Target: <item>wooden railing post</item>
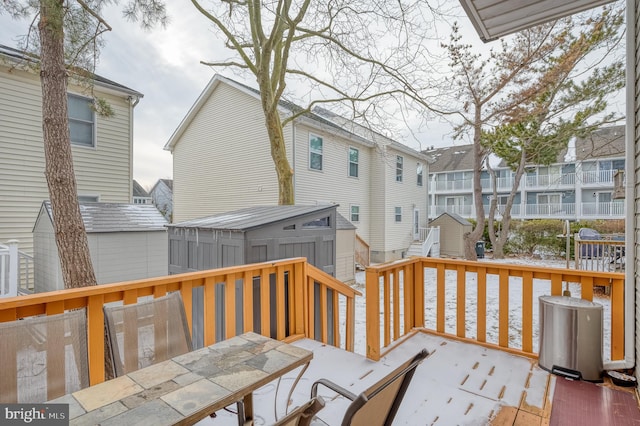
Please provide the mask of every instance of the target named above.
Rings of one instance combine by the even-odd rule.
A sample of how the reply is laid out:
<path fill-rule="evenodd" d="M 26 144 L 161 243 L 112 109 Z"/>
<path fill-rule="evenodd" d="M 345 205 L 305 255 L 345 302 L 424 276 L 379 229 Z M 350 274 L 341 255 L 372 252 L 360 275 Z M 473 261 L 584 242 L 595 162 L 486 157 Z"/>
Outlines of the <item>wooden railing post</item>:
<path fill-rule="evenodd" d="M 379 278 L 378 273 L 369 267 L 366 271 L 366 354 L 367 358 L 377 361 L 380 359 L 380 297 Z"/>

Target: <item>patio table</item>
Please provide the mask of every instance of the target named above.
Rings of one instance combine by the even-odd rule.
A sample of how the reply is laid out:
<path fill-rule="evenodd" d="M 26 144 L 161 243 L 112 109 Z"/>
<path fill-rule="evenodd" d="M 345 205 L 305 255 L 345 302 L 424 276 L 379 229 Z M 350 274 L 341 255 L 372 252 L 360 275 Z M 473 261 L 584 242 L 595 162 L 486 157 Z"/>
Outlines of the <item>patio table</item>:
<path fill-rule="evenodd" d="M 192 424 L 229 405 L 242 400 L 244 404 L 244 418 L 239 419 L 240 423 L 252 424 L 253 414 L 252 392 L 294 369 L 309 363 L 313 356 L 313 352 L 250 332 L 217 343 L 173 358 L 53 400 L 48 402 L 69 404 L 70 425 L 132 425 L 136 424 L 175 425 Z"/>

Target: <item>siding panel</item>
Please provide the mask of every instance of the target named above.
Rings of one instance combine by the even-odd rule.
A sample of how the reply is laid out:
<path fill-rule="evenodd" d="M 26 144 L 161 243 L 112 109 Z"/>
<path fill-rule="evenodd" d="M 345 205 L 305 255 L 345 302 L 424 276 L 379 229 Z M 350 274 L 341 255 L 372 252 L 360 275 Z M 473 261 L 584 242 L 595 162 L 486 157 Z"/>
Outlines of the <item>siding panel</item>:
<path fill-rule="evenodd" d="M 20 240 L 20 249 L 32 254 L 32 229 L 42 201 L 49 198 L 44 172 L 45 165 L 42 141 L 41 120 L 41 89 L 37 75 L 0 65 L 0 183 L 0 204 L 0 243 L 14 238 Z M 110 103 L 116 114 L 111 118 L 97 118 L 97 148 L 73 147 L 74 164 L 79 194 L 100 195 L 100 200 L 107 202 L 130 202 L 132 170 L 129 105 L 125 95 L 121 97 L 103 93 L 96 86 L 95 91 Z M 70 87 L 71 93 L 82 93 L 77 87 Z"/>

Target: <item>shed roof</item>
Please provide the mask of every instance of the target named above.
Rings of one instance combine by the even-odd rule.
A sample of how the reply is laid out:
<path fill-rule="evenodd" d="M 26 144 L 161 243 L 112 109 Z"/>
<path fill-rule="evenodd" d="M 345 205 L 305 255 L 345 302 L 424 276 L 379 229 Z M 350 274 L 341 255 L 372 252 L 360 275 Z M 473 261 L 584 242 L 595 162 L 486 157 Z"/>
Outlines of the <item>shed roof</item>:
<path fill-rule="evenodd" d="M 337 211 L 336 218 L 336 229 L 339 230 L 354 230 L 358 228 L 351 222 L 339 213 Z"/>
<path fill-rule="evenodd" d="M 80 210 L 87 234 L 88 233 L 124 232 L 141 231 L 162 231 L 166 230 L 167 221 L 154 205 L 146 204 L 104 203 L 80 203 Z M 44 201 L 42 207 L 47 213 L 51 221 L 53 217 L 50 201 Z"/>
<path fill-rule="evenodd" d="M 444 212 L 437 217 L 432 222 L 437 220 L 443 217 L 449 216 L 450 217 L 462 225 L 467 226 L 472 226 L 472 225 L 469 221 L 457 214 L 448 212 Z"/>
<path fill-rule="evenodd" d="M 567 1 L 545 0 L 459 0 L 482 40 L 486 42 L 537 25 L 611 2 L 613 0 L 573 0 Z"/>
<path fill-rule="evenodd" d="M 338 206 L 333 204 L 331 205 L 307 206 L 297 205 L 256 206 L 210 216 L 168 225 L 171 227 L 184 228 L 193 228 L 219 230 L 245 231 L 269 224 L 283 221 L 305 215 L 322 212 L 334 209 Z"/>

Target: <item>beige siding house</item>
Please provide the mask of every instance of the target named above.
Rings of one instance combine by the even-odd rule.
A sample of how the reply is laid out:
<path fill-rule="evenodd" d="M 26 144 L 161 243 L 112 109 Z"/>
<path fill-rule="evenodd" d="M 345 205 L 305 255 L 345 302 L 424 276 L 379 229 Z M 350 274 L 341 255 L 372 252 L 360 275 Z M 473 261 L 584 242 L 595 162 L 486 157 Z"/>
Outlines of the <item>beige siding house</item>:
<path fill-rule="evenodd" d="M 44 172 L 45 166 L 42 135 L 41 112 L 41 88 L 38 74 L 29 67 L 31 59 L 19 51 L 0 45 L 0 183 L 0 243 L 13 239 L 20 240 L 19 249 L 30 254 L 33 250 L 32 230 L 42 202 L 49 198 Z M 85 89 L 69 84 L 69 106 L 73 156 L 79 196 L 84 201 L 119 202 L 131 203 L 132 185 L 132 152 L 133 108 L 142 95 L 135 91 L 100 77 L 96 77 L 94 91 L 108 101 L 116 114 L 110 118 L 98 117 L 90 107 L 90 98 Z"/>
<path fill-rule="evenodd" d="M 380 135 L 345 126 L 347 121 L 324 111 L 299 116 L 284 129 L 288 159 L 294 171 L 294 189 L 296 204 L 339 204 L 338 212 L 357 226 L 357 234 L 371 246 L 372 262 L 382 262 L 401 258 L 413 240 L 415 229 L 426 226 L 427 190 L 427 158 L 420 153 Z M 278 187 L 258 91 L 217 74 L 211 80 L 165 146 L 173 155 L 174 206 L 173 221 L 178 222 L 250 206 L 278 204 Z M 279 106 L 282 117 L 290 116 L 295 106 L 285 102 Z M 424 169 L 421 186 L 417 182 L 418 164 Z M 398 157 L 402 158 L 402 168 L 398 171 Z M 396 178 L 399 172 L 403 179 Z"/>

